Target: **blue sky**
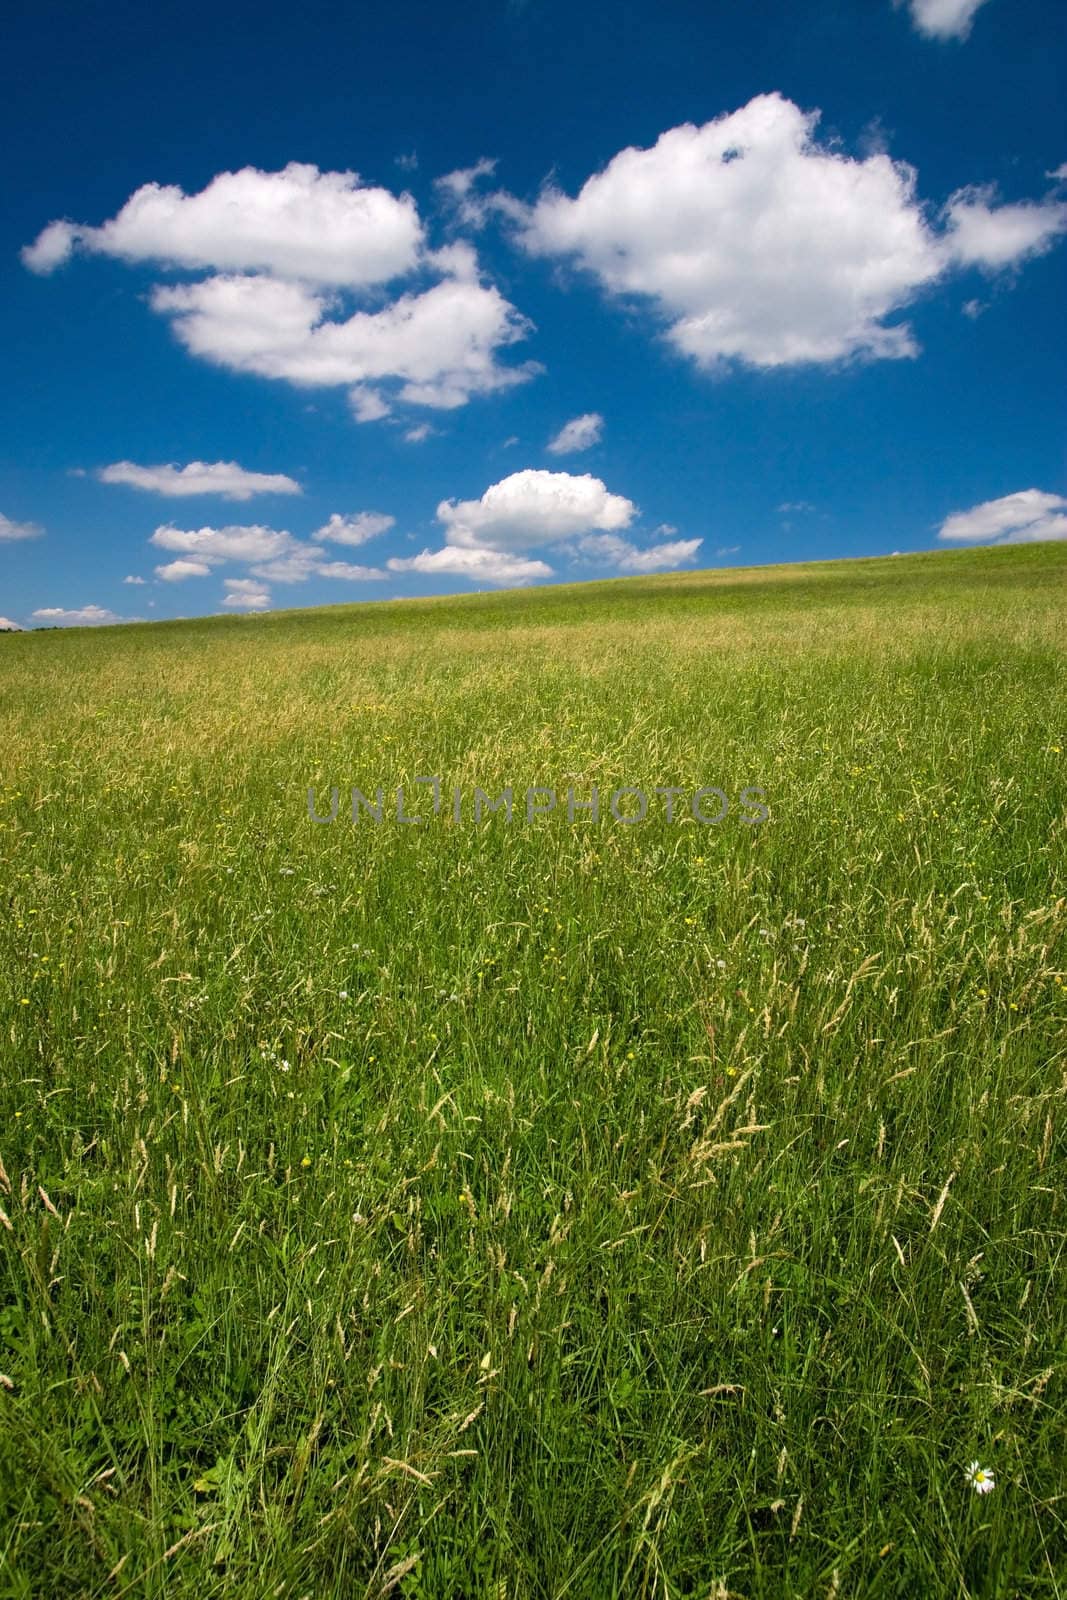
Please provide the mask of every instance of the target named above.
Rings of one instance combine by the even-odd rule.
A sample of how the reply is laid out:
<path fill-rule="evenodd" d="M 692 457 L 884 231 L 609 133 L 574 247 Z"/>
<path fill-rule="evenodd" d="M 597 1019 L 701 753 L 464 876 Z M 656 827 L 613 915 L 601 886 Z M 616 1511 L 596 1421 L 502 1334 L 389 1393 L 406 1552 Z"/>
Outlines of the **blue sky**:
<path fill-rule="evenodd" d="M 1062 26 L 1053 0 L 780 0 L 776 3 L 511 3 L 275 8 L 238 4 L 79 7 L 17 0 L 0 73 L 0 124 L 13 175 L 0 224 L 5 381 L 0 387 L 0 618 L 20 626 L 247 611 L 699 567 L 829 558 L 1067 536 L 1062 402 L 1066 373 L 1062 286 L 1067 205 Z"/>

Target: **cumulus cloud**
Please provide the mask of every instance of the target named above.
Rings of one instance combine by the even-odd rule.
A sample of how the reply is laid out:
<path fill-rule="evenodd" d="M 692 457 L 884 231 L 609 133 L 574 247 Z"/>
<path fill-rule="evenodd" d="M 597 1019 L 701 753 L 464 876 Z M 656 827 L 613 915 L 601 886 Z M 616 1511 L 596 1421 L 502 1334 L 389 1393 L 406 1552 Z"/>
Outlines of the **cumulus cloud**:
<path fill-rule="evenodd" d="M 1067 203 L 1051 200 L 994 205 L 995 191 L 989 187 L 971 187 L 955 192 L 944 209 L 948 232 L 947 242 L 952 255 L 960 265 L 980 267 L 989 271 L 1000 270 L 1046 252 L 1067 228 Z"/>
<path fill-rule="evenodd" d="M 702 543 L 701 539 L 682 540 L 662 543 L 642 548 L 614 534 L 587 535 L 578 541 L 577 550 L 580 555 L 596 562 L 606 562 L 621 572 L 638 574 L 675 569 L 691 561 Z"/>
<path fill-rule="evenodd" d="M 985 0 L 908 0 L 911 17 L 916 30 L 926 37 L 944 40 L 953 38 L 961 40 L 966 39 L 970 32 L 974 16 Z M 905 0 L 894 0 L 894 4 L 899 7 Z"/>
<path fill-rule="evenodd" d="M 526 337 L 532 326 L 495 288 L 482 281 L 474 249 L 462 240 L 431 251 L 412 196 L 362 184 L 352 172 L 322 172 L 315 166 L 293 163 L 277 173 L 250 168 L 220 174 L 196 195 L 153 183 L 136 191 L 113 219 L 97 227 L 57 220 L 21 253 L 28 269 L 50 273 L 77 249 L 209 274 L 196 281 L 156 285 L 149 304 L 171 320 L 175 335 L 191 353 L 225 368 L 306 386 L 345 385 L 357 421 L 376 421 L 390 414 L 394 402 L 444 409 L 465 405 L 471 397 L 519 384 L 541 369 L 536 363 L 507 367 L 497 360 L 500 350 Z M 441 280 L 371 307 L 353 307 L 352 298 L 415 273 Z M 383 381 L 399 389 L 399 394 L 382 392 Z"/>
<path fill-rule="evenodd" d="M 270 583 L 296 584 L 313 578 L 336 579 L 352 582 L 378 580 L 387 575 L 381 569 L 330 560 L 323 541 L 358 545 L 394 526 L 395 519 L 382 513 L 367 512 L 344 518 L 336 514 L 307 541 L 295 538 L 290 532 L 257 525 L 183 530 L 168 524 L 156 529 L 149 542 L 160 548 L 179 553 L 177 559 L 156 567 L 156 576 L 167 583 L 206 576 L 218 567 L 232 562 L 246 567 L 250 577 L 225 581 L 235 598 L 225 602 L 230 605 L 245 605 L 242 595 L 263 595 Z M 258 601 L 248 608 L 259 608 Z"/>
<path fill-rule="evenodd" d="M 876 150 L 857 160 L 815 135 L 820 113 L 805 111 L 774 92 L 701 126 L 686 124 L 665 132 L 652 148 L 622 150 L 573 197 L 549 187 L 523 215 L 518 238 L 533 255 L 567 257 L 594 274 L 608 293 L 650 301 L 666 325 L 666 339 L 702 368 L 732 362 L 767 368 L 855 359 L 911 358 L 919 351 L 912 330 L 899 316 L 924 287 L 966 264 L 1004 267 L 1046 247 L 1063 225 L 1057 203 L 993 208 L 987 191 L 962 190 L 950 200 L 943 231 L 931 227 L 917 194 L 915 169 Z"/>
<path fill-rule="evenodd" d="M 320 564 L 315 570 L 317 576 L 346 581 L 376 581 L 387 578 L 387 573 L 383 569 L 338 561 Z"/>
<path fill-rule="evenodd" d="M 256 580 L 248 579 L 225 579 L 224 584 L 225 593 L 223 602 L 225 606 L 237 609 L 261 610 L 270 606 L 270 592 L 264 584 Z"/>
<path fill-rule="evenodd" d="M 526 468 L 490 486 L 478 500 L 440 502 L 436 516 L 447 533 L 444 547 L 411 557 L 395 557 L 386 562 L 389 571 L 460 575 L 498 585 L 522 585 L 553 574 L 553 568 L 534 553 L 548 546 L 561 549 L 565 555 L 606 564 L 621 572 L 649 572 L 679 565 L 692 558 L 701 540 L 662 543 L 642 549 L 618 534 L 637 516 L 637 507 L 625 497 L 610 493 L 602 481 L 592 476 Z"/>
<path fill-rule="evenodd" d="M 527 468 L 495 483 L 476 501 L 442 501 L 437 510 L 438 519 L 446 528 L 449 545 L 470 548 L 482 547 L 503 551 L 535 548 L 594 531 L 614 531 L 628 526 L 638 511 L 634 503 L 622 496 L 610 493 L 602 481 L 588 474 L 578 475 Z"/>
<path fill-rule="evenodd" d="M 381 284 L 414 268 L 424 235 L 413 198 L 363 184 L 353 172 L 320 172 L 315 165 L 291 163 L 278 173 L 249 168 L 219 174 L 198 194 L 187 195 L 177 186 L 148 183 L 137 190 L 114 217 L 98 227 L 61 221 L 50 223 L 21 256 L 31 271 L 47 274 L 66 261 L 76 248 L 116 257 L 129 262 L 152 262 L 165 266 L 226 272 L 265 271 L 311 283 L 350 288 Z"/>
<path fill-rule="evenodd" d="M 11 520 L 6 515 L 0 514 L 0 542 L 11 542 L 39 537 L 43 535 L 44 529 L 36 523 Z"/>
<path fill-rule="evenodd" d="M 553 569 L 542 561 L 482 547 L 459 547 L 448 545 L 436 551 L 424 550 L 415 557 L 388 559 L 387 566 L 391 572 L 414 572 L 431 575 L 447 574 L 479 579 L 491 584 L 505 586 L 511 585 L 522 586 L 539 577 L 551 576 Z"/>
<path fill-rule="evenodd" d="M 221 528 L 204 527 L 197 530 L 182 530 L 168 524 L 157 528 L 149 541 L 160 548 L 178 552 L 211 565 L 229 561 L 247 562 L 268 560 L 290 553 L 299 543 L 286 531 L 277 531 L 260 525 L 242 526 L 228 526 Z"/>
<path fill-rule="evenodd" d="M 326 541 L 351 546 L 358 546 L 386 532 L 395 526 L 395 518 L 387 514 L 370 511 L 365 511 L 344 516 L 338 513 L 332 514 L 327 522 L 312 534 L 312 539 L 319 542 Z"/>
<path fill-rule="evenodd" d="M 298 386 L 352 385 L 351 402 L 358 420 L 371 421 L 388 414 L 389 404 L 371 385 L 386 379 L 400 383 L 399 399 L 410 404 L 447 409 L 464 405 L 471 396 L 508 388 L 534 375 L 536 364 L 504 368 L 495 359 L 499 350 L 525 337 L 531 326 L 495 288 L 471 279 L 449 278 L 421 293 L 407 293 L 382 309 L 335 318 L 328 315 L 335 303 L 302 284 L 255 276 L 218 276 L 196 283 L 155 288 L 152 307 L 173 318 L 176 335 L 191 353 L 229 369 L 287 381 Z"/>
<path fill-rule="evenodd" d="M 92 604 L 81 608 L 69 609 L 54 607 L 37 609 L 32 614 L 33 619 L 47 625 L 58 626 L 90 626 L 119 623 L 136 619 L 124 618 L 107 609 Z"/>
<path fill-rule="evenodd" d="M 175 464 L 144 467 L 128 461 L 121 461 L 98 469 L 96 476 L 104 483 L 126 485 L 170 497 L 214 495 L 233 501 L 245 501 L 257 494 L 300 495 L 302 487 L 292 478 L 282 474 L 267 474 L 246 470 L 234 462 L 192 462 L 180 467 Z"/>
<path fill-rule="evenodd" d="M 157 577 L 166 582 L 180 581 L 190 577 L 208 576 L 213 568 L 206 562 L 179 558 L 169 563 L 155 566 L 155 572 Z"/>
<path fill-rule="evenodd" d="M 0 631 L 24 631 L 19 624 L 5 617 L 0 616 Z"/>
<path fill-rule="evenodd" d="M 549 452 L 555 454 L 577 453 L 586 450 L 599 442 L 603 434 L 604 418 L 596 412 L 581 415 L 566 423 L 550 441 L 546 447 Z"/>
<path fill-rule="evenodd" d="M 943 523 L 937 536 L 942 540 L 974 543 L 981 542 L 1020 543 L 1067 539 L 1067 498 L 1031 488 L 980 504 L 966 511 L 952 513 Z"/>

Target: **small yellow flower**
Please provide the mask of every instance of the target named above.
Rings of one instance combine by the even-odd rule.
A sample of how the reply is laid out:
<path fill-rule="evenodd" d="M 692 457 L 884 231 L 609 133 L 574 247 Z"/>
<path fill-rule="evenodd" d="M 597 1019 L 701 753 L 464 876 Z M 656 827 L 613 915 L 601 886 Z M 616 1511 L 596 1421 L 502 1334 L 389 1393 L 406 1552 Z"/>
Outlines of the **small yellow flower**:
<path fill-rule="evenodd" d="M 301 1165 L 304 1168 L 310 1168 L 312 1164 L 311 1158 L 306 1155 L 302 1158 Z"/>

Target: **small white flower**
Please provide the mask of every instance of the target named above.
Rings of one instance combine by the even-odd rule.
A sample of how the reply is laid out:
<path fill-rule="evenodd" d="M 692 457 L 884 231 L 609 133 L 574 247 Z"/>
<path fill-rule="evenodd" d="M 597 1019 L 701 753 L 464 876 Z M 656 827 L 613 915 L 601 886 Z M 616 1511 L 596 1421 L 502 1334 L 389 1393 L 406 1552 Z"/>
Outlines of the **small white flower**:
<path fill-rule="evenodd" d="M 716 964 L 717 968 L 721 970 L 725 970 L 727 963 L 722 959 L 717 959 Z"/>
<path fill-rule="evenodd" d="M 295 869 L 286 867 L 279 870 L 279 875 L 283 875 L 287 876 L 291 875 L 295 875 Z"/>
<path fill-rule="evenodd" d="M 290 1062 L 286 1059 L 282 1059 L 280 1063 L 280 1070 L 285 1073 L 290 1072 Z"/>
<path fill-rule="evenodd" d="M 995 1484 L 994 1477 L 991 1469 L 982 1467 L 976 1459 L 968 1465 L 966 1472 L 966 1479 L 973 1489 L 980 1494 L 986 1494 L 993 1491 Z"/>
<path fill-rule="evenodd" d="M 339 998 L 345 1001 L 348 997 L 348 990 L 340 990 L 339 993 Z"/>

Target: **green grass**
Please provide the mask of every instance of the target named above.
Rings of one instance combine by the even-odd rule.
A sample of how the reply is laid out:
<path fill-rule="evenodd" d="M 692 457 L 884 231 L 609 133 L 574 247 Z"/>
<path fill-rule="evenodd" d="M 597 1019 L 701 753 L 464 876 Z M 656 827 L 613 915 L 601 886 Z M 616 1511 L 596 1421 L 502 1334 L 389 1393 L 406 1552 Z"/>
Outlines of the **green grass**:
<path fill-rule="evenodd" d="M 621 1597 L 1052 1597 L 1067 1594 L 1065 1193 L 1067 546 L 1050 544 L 232 618 L 0 637 L 0 1207 L 0 1597 L 490 1600 Z M 769 822 L 666 820 L 655 797 L 645 824 L 469 816 L 473 788 L 575 787 L 764 787 Z M 345 795 L 440 774 L 447 805 L 419 827 L 345 821 Z M 307 817 L 307 786 L 343 792 L 339 821 L 318 827 Z M 995 1471 L 995 1492 L 975 1495 L 963 1474 L 974 1458 Z"/>

